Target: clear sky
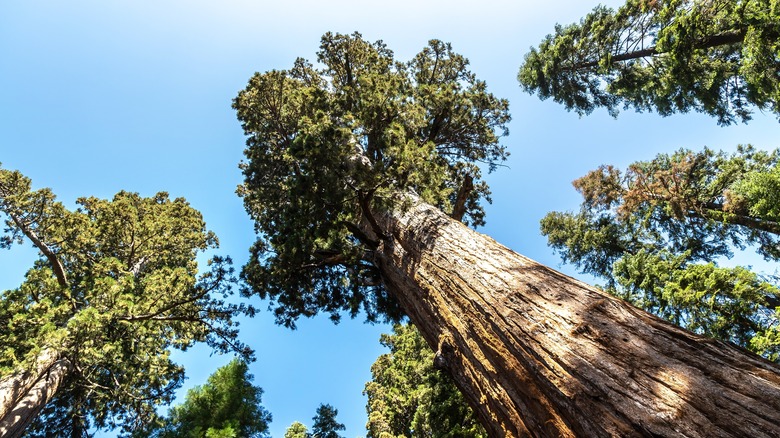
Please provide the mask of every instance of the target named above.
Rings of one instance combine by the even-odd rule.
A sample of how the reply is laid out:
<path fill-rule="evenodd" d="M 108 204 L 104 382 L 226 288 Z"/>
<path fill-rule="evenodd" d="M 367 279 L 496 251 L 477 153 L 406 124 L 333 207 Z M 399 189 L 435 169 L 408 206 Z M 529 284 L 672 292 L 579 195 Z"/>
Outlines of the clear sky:
<path fill-rule="evenodd" d="M 0 2 L 0 163 L 32 178 L 35 187 L 49 187 L 71 207 L 77 197 L 91 195 L 108 198 L 122 189 L 148 196 L 160 191 L 187 198 L 221 239 L 220 254 L 230 254 L 239 267 L 246 261 L 249 247 L 254 239 L 252 226 L 234 192 L 241 179 L 237 165 L 242 158 L 244 136 L 229 104 L 255 71 L 289 68 L 297 56 L 314 60 L 321 35 L 328 31 L 347 33 L 359 31 L 369 40 L 383 39 L 401 61 L 409 59 L 434 38 L 451 42 L 455 50 L 471 60 L 472 69 L 497 96 L 509 99 L 513 120 L 505 142 L 512 154 L 507 166 L 488 177 L 495 203 L 487 208 L 487 226 L 479 229 L 514 250 L 570 274 L 576 273 L 549 250 L 537 224 L 546 211 L 576 209 L 580 200 L 569 182 L 605 162 L 621 166 L 681 147 L 731 149 L 744 142 L 769 150 L 780 146 L 776 117 L 756 113 L 753 123 L 722 128 L 705 115 L 689 114 L 662 118 L 652 114 L 623 113 L 615 121 L 602 110 L 582 119 L 556 104 L 522 93 L 515 78 L 525 52 L 553 30 L 555 23 L 573 23 L 594 7 L 597 1 L 569 0 L 524 1 L 510 0 L 361 1 L 139 0 L 7 0 Z M 334 326 L 324 317 L 301 322 L 296 332 L 276 326 L 266 312 L 242 324 L 241 338 L 257 351 L 258 360 L 250 366 L 257 385 L 264 387 L 263 405 L 273 413 L 272 436 L 280 438 L 295 419 L 309 425 L 319 403 L 329 403 L 337 408 L 348 438 L 365 435 L 365 399 L 361 394 L 374 360 L 383 352 L 377 338 L 390 327 L 365 325 L 360 318 Z M 208 375 L 231 359 L 198 348 L 176 355 L 189 374 L 184 389 L 204 382 Z M 0 290 L 18 286 L 35 253 L 28 248 L 0 252 Z"/>

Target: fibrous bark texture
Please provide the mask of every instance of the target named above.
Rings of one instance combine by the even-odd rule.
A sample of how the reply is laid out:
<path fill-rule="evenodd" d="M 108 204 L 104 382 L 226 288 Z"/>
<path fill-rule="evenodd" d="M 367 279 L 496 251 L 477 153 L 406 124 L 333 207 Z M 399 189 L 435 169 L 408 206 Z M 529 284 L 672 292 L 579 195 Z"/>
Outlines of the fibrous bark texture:
<path fill-rule="evenodd" d="M 492 437 L 582 437 L 682 436 L 693 437 L 780 437 L 780 367 L 735 346 L 697 336 L 581 282 L 553 270 L 516 253 L 415 199 L 412 206 L 379 219 L 388 236 L 375 254 L 386 283 L 437 354 L 435 364 L 449 371 Z"/>
<path fill-rule="evenodd" d="M 40 411 L 55 395 L 72 368 L 72 364 L 68 359 L 59 357 L 58 352 L 53 349 L 44 349 L 38 357 L 36 364 L 31 371 L 27 371 L 4 377 L 0 381 L 0 437 L 7 438 L 13 438 L 22 436 L 26 428 L 36 417 Z"/>

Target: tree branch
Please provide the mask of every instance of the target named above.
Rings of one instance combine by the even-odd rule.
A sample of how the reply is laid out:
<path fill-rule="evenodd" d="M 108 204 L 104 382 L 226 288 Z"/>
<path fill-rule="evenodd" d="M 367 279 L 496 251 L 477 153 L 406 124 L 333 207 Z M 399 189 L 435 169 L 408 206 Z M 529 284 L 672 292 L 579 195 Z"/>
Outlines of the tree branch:
<path fill-rule="evenodd" d="M 746 33 L 744 30 L 735 30 L 737 31 L 726 32 L 708 37 L 703 39 L 693 46 L 697 49 L 707 49 L 724 45 L 740 43 L 743 41 Z M 645 49 L 614 55 L 610 59 L 613 64 L 619 62 L 648 57 L 664 53 L 666 53 L 658 50 L 656 45 Z M 598 60 L 579 63 L 571 66 L 561 68 L 561 71 L 574 71 L 587 68 L 597 67 L 601 61 Z"/>
<path fill-rule="evenodd" d="M 359 195 L 358 198 L 359 204 L 365 218 L 368 222 L 371 227 L 372 231 L 376 234 L 377 237 L 383 240 L 387 239 L 388 237 L 384 231 L 378 223 L 372 213 L 370 207 L 370 201 L 373 196 L 373 191 L 369 191 L 366 195 Z"/>
<path fill-rule="evenodd" d="M 473 178 L 470 174 L 466 174 L 456 197 L 451 216 L 454 219 L 461 222 L 466 211 L 466 204 L 469 197 L 474 188 L 473 182 Z"/>
<path fill-rule="evenodd" d="M 174 302 L 154 312 L 140 315 L 125 315 L 116 317 L 116 319 L 126 321 L 158 320 L 179 320 L 181 319 L 171 317 L 161 316 L 165 313 L 177 307 L 194 302 L 204 297 L 215 289 L 223 280 L 224 276 L 220 273 L 212 286 L 202 288 L 201 292 L 185 300 Z"/>
<path fill-rule="evenodd" d="M 49 262 L 60 286 L 63 288 L 67 288 L 69 283 L 64 269 L 58 257 L 38 236 L 35 232 L 16 215 L 7 211 L 6 212 L 25 236 L 29 238 L 32 242 L 44 255 Z"/>

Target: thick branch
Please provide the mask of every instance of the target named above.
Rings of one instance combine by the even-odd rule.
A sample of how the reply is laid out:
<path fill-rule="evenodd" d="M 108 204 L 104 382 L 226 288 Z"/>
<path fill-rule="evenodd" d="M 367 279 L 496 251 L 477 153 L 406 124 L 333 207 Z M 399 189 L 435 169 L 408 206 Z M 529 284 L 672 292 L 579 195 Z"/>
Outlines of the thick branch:
<path fill-rule="evenodd" d="M 379 238 L 383 240 L 389 238 L 388 237 L 382 228 L 378 223 L 376 219 L 371 211 L 370 205 L 370 201 L 374 193 L 369 193 L 365 195 L 359 195 L 358 200 L 364 217 L 369 224 L 374 234 Z"/>
<path fill-rule="evenodd" d="M 169 311 L 181 306 L 192 303 L 204 297 L 215 289 L 222 281 L 223 276 L 220 274 L 212 286 L 202 288 L 200 292 L 184 300 L 174 302 L 154 312 L 140 315 L 126 315 L 117 317 L 118 320 L 129 321 L 156 320 L 172 320 L 172 317 L 161 316 Z"/>
<path fill-rule="evenodd" d="M 702 205 L 708 212 L 712 219 L 718 220 L 718 217 L 713 217 L 711 216 L 725 214 L 725 220 L 729 223 L 743 226 L 748 228 L 773 234 L 780 236 L 780 226 L 777 222 L 765 220 L 751 216 L 725 211 L 722 204 L 709 202 Z"/>
<path fill-rule="evenodd" d="M 60 286 L 64 288 L 68 288 L 68 280 L 64 269 L 58 257 L 38 236 L 35 232 L 16 215 L 10 212 L 6 212 L 25 236 L 29 238 L 34 245 L 42 252 L 49 262 Z"/>
<path fill-rule="evenodd" d="M 461 222 L 466 210 L 466 204 L 470 194 L 474 188 L 472 175 L 466 174 L 463 182 L 457 194 L 451 218 Z"/>
<path fill-rule="evenodd" d="M 372 239 L 365 233 L 355 224 L 351 222 L 345 221 L 340 222 L 345 226 L 350 233 L 363 244 L 367 246 L 372 249 L 376 249 L 379 244 L 376 240 Z"/>
<path fill-rule="evenodd" d="M 741 43 L 744 39 L 745 35 L 745 30 L 737 30 L 707 37 L 694 46 L 697 49 L 707 49 L 724 45 Z M 620 54 L 613 55 L 610 59 L 613 64 L 619 62 L 643 58 L 660 54 L 665 52 L 659 51 L 656 45 L 648 48 Z M 598 66 L 600 60 L 579 63 L 572 66 L 562 67 L 561 71 L 574 71 Z"/>

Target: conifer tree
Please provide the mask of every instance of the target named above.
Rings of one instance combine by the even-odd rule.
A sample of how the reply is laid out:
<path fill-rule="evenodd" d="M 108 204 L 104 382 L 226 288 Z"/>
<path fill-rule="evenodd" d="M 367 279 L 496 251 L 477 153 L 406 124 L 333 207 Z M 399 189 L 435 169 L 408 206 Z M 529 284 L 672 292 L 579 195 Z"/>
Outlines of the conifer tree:
<path fill-rule="evenodd" d="M 390 349 L 390 353 L 381 355 L 371 367 L 372 380 L 366 384 L 364 393 L 368 398 L 367 408 L 368 418 L 368 438 L 402 437 L 461 438 L 481 438 L 487 436 L 450 377 L 434 367 L 434 354 L 413 324 L 393 326 L 393 334 L 383 334 L 380 342 Z"/>
<path fill-rule="evenodd" d="M 172 408 L 167 418 L 163 419 L 163 425 L 151 433 L 151 437 L 162 438 L 247 438 L 268 436 L 268 427 L 273 416 L 261 405 L 263 389 L 252 384 L 253 377 L 248 371 L 247 362 L 234 358 L 231 362 L 215 371 L 208 379 L 207 383 L 189 390 L 183 403 Z"/>
<path fill-rule="evenodd" d="M 169 358 L 172 349 L 186 349 L 196 342 L 206 342 L 220 352 L 235 351 L 250 359 L 252 352 L 238 341 L 233 316 L 251 309 L 224 301 L 231 292 L 232 270 L 229 259 L 213 257 L 209 271 L 198 276 L 197 253 L 217 246 L 216 236 L 206 229 L 201 215 L 182 198 L 172 199 L 163 191 L 149 198 L 123 191 L 110 200 L 87 197 L 78 199 L 76 210 L 68 210 L 49 189 L 32 190 L 30 180 L 18 172 L 0 169 L 0 215 L 6 220 L 0 244 L 4 249 L 18 242 L 30 242 L 40 253 L 20 287 L 0 293 L 0 436 L 19 437 L 33 421 L 27 436 L 85 436 L 90 428 L 119 428 L 128 433 L 154 420 L 158 404 L 169 402 L 183 379 L 183 369 Z"/>
<path fill-rule="evenodd" d="M 780 114 L 780 3 L 775 0 L 628 0 L 618 11 L 600 5 L 578 23 L 566 26 L 556 25 L 554 34 L 548 36 L 525 56 L 518 78 L 525 92 L 537 92 L 542 99 L 550 98 L 583 116 L 602 106 L 615 116 L 621 106 L 639 111 L 654 110 L 663 116 L 678 112 L 698 111 L 714 116 L 720 125 L 749 120 L 754 109 Z"/>

